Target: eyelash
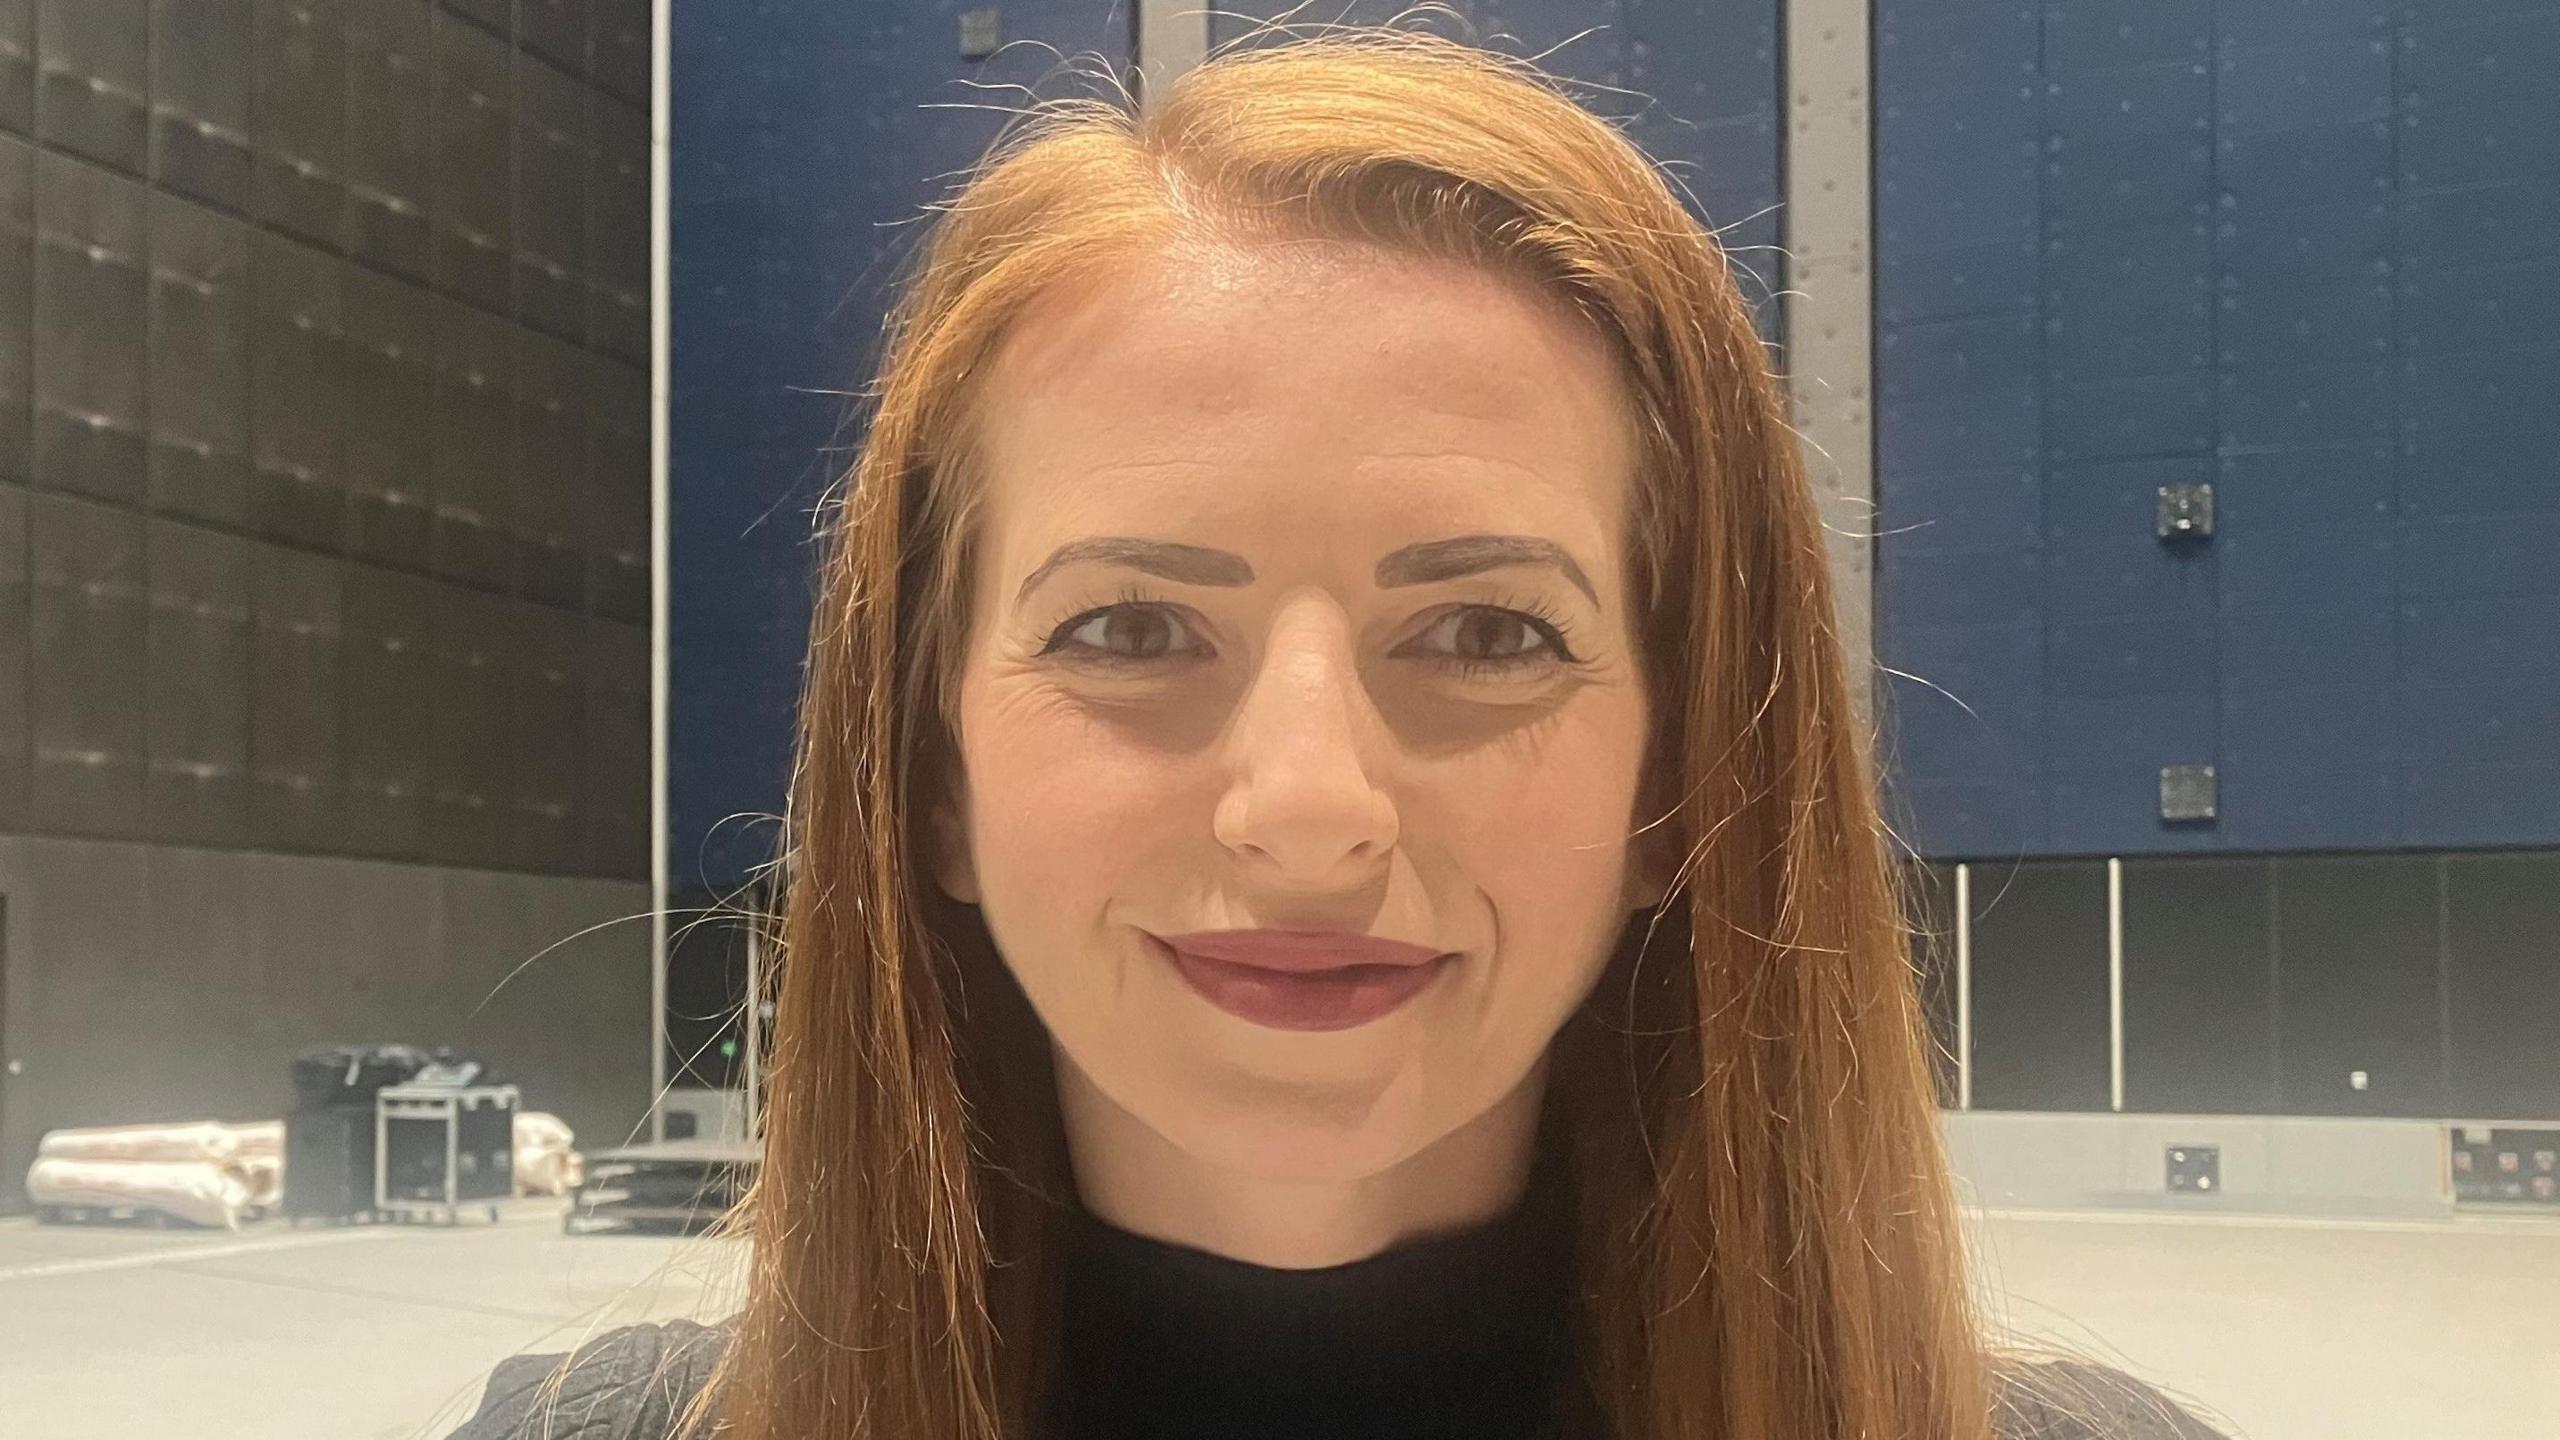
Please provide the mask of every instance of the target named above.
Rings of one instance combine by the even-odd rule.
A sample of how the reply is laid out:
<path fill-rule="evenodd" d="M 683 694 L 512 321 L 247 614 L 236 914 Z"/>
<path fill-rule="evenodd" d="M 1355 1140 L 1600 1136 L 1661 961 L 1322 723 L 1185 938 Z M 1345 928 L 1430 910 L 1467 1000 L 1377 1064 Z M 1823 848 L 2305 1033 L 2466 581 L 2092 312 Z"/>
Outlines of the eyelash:
<path fill-rule="evenodd" d="M 1436 654 L 1427 658 L 1433 663 L 1471 679 L 1513 674 L 1525 666 L 1546 665 L 1580 668 L 1586 664 L 1575 652 L 1567 622 L 1548 605 L 1533 597 L 1503 597 L 1492 603 L 1463 605 L 1453 615 L 1484 609 L 1525 621 L 1546 643 L 1548 652 L 1529 651 L 1513 656 L 1490 659 Z M 1081 609 L 1055 625 L 1038 653 L 1044 656 L 1075 648 L 1085 649 L 1079 659 L 1108 668 L 1137 668 L 1153 664 L 1167 657 L 1132 657 L 1067 645 L 1065 637 L 1092 620 L 1124 607 L 1175 609 L 1132 585 L 1124 587 L 1110 603 Z M 1450 617 L 1443 615 L 1433 628 Z"/>

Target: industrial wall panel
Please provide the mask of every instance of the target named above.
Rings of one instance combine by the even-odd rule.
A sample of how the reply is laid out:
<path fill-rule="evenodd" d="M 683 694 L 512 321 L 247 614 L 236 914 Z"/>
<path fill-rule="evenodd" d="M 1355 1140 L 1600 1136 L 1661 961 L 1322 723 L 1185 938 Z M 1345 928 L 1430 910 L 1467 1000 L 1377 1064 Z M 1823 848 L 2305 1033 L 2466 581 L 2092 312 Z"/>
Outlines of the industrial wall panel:
<path fill-rule="evenodd" d="M 2221 759 L 2231 767 L 2253 771 L 2300 769 L 2358 771 L 2374 777 L 2388 777 L 2398 763 L 2399 751 L 2394 722 L 2395 690 L 2388 680 L 2286 690 L 2263 688 L 2225 692 L 2220 699 Z"/>
<path fill-rule="evenodd" d="M 2260 1114 L 2273 1110 L 2276 1089 L 2271 934 L 2272 873 L 2263 861 L 2192 858 L 2123 864 L 2125 1098 L 2127 1110 L 2153 1113 Z"/>
<path fill-rule="evenodd" d="M 2415 186 L 2461 185 L 2552 174 L 2560 164 L 2560 114 L 2550 102 L 2549 79 L 2560 62 L 2560 9 L 2459 23 L 2421 11 L 2413 15 L 2401 45 L 2399 78 L 2411 119 L 2403 135 L 2400 155 L 2405 183 Z"/>
<path fill-rule="evenodd" d="M 2485 266 L 2431 269 L 2410 273 L 2402 283 L 2398 336 L 2403 349 L 2415 352 L 2467 350 L 2524 349 L 2547 344 L 2560 330 L 2560 254 L 2539 259 Z"/>
<path fill-rule="evenodd" d="M 2040 606 L 2043 575 L 2040 551 L 2028 550 L 1952 550 L 1900 556 L 1878 576 L 1893 613 L 1901 621 L 1915 626 L 2012 622 L 2033 617 Z"/>
<path fill-rule="evenodd" d="M 2008 241 L 1989 244 L 1891 252 L 1881 258 L 1877 318 L 1885 328 L 1913 321 L 1987 313 L 2031 311 L 2037 302 L 2038 247 L 2030 241 Z"/>
<path fill-rule="evenodd" d="M 36 59 L 34 20 L 35 0 L 0 0 L 0 125 L 21 135 L 34 133 Z"/>
<path fill-rule="evenodd" d="M 34 413 L 32 468 L 37 484 L 131 503 L 144 495 L 143 395 L 147 330 L 146 192 L 142 186 L 70 155 L 45 152 L 36 157 L 34 194 L 36 235 L 33 309 Z"/>
<path fill-rule="evenodd" d="M 2401 757 L 2412 767 L 2525 766 L 2560 758 L 2554 739 L 2560 736 L 2560 677 L 2527 673 L 2490 686 L 2442 688 L 2412 686 L 2399 694 L 2398 738 Z"/>
<path fill-rule="evenodd" d="M 252 821 L 261 847 L 304 851 L 340 849 L 345 843 L 341 729 L 345 678 L 351 645 L 344 628 L 346 561 L 259 543 L 253 580 L 252 757 Z"/>
<path fill-rule="evenodd" d="M 648 0 L 590 0 L 590 57 L 594 78 L 600 87 L 627 102 L 645 107 L 650 103 L 652 88 L 652 16 Z"/>
<path fill-rule="evenodd" d="M 510 207 L 510 122 L 512 49 L 475 25 L 447 22 L 436 27 L 434 103 L 436 120 L 435 276 L 438 287 L 493 313 L 508 313 L 512 300 L 513 236 Z"/>
<path fill-rule="evenodd" d="M 517 315 L 522 322 L 572 340 L 583 339 L 587 322 L 588 211 L 583 192 L 595 170 L 588 114 L 592 96 L 586 88 L 541 61 L 519 56 L 516 61 L 513 145 L 514 227 Z"/>
<path fill-rule="evenodd" d="M 511 862 L 515 867 L 551 872 L 576 872 L 586 868 L 585 819 L 579 809 L 585 748 L 587 700 L 586 621 L 578 614 L 522 603 L 523 641 L 512 686 L 510 773 L 506 787 L 513 814 Z"/>
<path fill-rule="evenodd" d="M 2249 133 L 2224 133 L 2219 138 L 2215 172 L 2227 212 L 2287 211 L 2365 200 L 2388 200 L 2392 191 L 2393 126 L 2388 120 L 2358 120 L 2342 124 Z"/>
<path fill-rule="evenodd" d="M 2343 519 L 2310 526 L 2269 526 L 2240 520 L 2221 527 L 2212 542 L 2220 552 L 2219 579 L 2224 606 L 2231 610 L 2307 610 L 2329 605 L 2387 601 L 2395 592 L 2396 526 L 2387 521 Z"/>
<path fill-rule="evenodd" d="M 2036 111 L 2031 94 L 1971 91 L 1919 99 L 1887 100 L 1879 106 L 1876 224 L 1880 247 L 1932 247 L 2025 242 L 2034 238 L 2037 200 Z"/>
<path fill-rule="evenodd" d="M 587 701 L 579 809 L 585 825 L 587 867 L 592 873 L 644 877 L 651 868 L 650 737 L 650 641 L 647 629 L 593 617 L 586 625 Z"/>
<path fill-rule="evenodd" d="M 31 701 L 29 690 L 31 629 L 29 555 L 30 500 L 25 488 L 0 481 L 0 682 L 0 746 L 0 829 L 23 830 L 29 827 L 29 771 L 31 756 Z"/>
<path fill-rule="evenodd" d="M 2030 773 L 1997 780 L 1941 779 L 1919 776 L 1897 782 L 1885 799 L 1899 829 L 1925 839 L 1932 852 L 1948 858 L 1983 857 L 2007 860 L 2046 849 L 2041 790 Z"/>
<path fill-rule="evenodd" d="M 255 212 L 261 220 L 334 248 L 344 246 L 346 230 L 345 150 L 349 104 L 343 0 L 258 0 L 256 39 L 252 55 L 255 77 Z"/>
<path fill-rule="evenodd" d="M 251 104 L 255 72 L 252 55 L 257 0 L 151 0 L 151 177 L 157 184 L 238 212 L 250 209 L 252 190 Z"/>
<path fill-rule="evenodd" d="M 2211 129 L 2213 98 L 2213 70 L 2199 58 L 2050 74 L 2041 99 L 2041 123 L 2049 145 L 2069 149 L 2085 143 L 2150 134 L 2193 136 Z"/>
<path fill-rule="evenodd" d="M 2388 33 L 2397 0 L 2242 0 L 2218 6 L 2214 16 L 2216 37 L 2227 46 L 2264 46 L 2332 39 L 2344 39 Z"/>
<path fill-rule="evenodd" d="M 2247 288 L 2353 276 L 2382 277 L 2389 272 L 2394 233 L 2393 207 L 2386 202 L 2360 200 L 2272 211 L 2240 205 L 2227 212 L 2218 230 L 2219 272 L 2234 286 Z"/>
<path fill-rule="evenodd" d="M 32 387 L 33 303 L 37 252 L 34 234 L 34 150 L 16 138 L 0 134 L 0 479 L 23 481 L 30 477 L 29 430 Z"/>
<path fill-rule="evenodd" d="M 574 610 L 585 604 L 586 558 L 583 512 L 590 486 L 587 470 L 587 440 L 593 413 L 593 359 L 586 353 L 534 332 L 516 332 L 517 423 L 513 439 L 514 509 L 506 522 L 517 546 L 516 591 L 527 599 Z"/>
<path fill-rule="evenodd" d="M 2403 522 L 2399 532 L 2400 592 L 2405 597 L 2560 590 L 2560 493 L 2545 496 L 2546 510 L 2477 514 L 2418 515 Z"/>
<path fill-rule="evenodd" d="M 2404 188 L 2398 220 L 2402 252 L 2413 262 L 2434 260 L 2481 264 L 2538 257 L 2551 252 L 2560 229 L 2560 187 L 2532 177 L 2476 186 L 2445 189 Z"/>
<path fill-rule="evenodd" d="M 436 585 L 419 577 L 352 563 L 345 569 L 341 743 L 346 787 L 347 847 L 360 854 L 417 859 L 430 854 L 436 766 L 434 743 L 439 677 L 434 653 Z"/>
<path fill-rule="evenodd" d="M 2199 292 L 2174 290 L 2162 295 L 2158 304 L 2147 311 L 2133 310 L 2118 316 L 2060 313 L 2060 306 L 2049 306 L 2044 326 L 2044 353 L 2048 383 L 2068 395 L 2114 383 L 2181 372 L 2201 372 L 2211 357 L 2212 320 L 2209 301 Z M 2163 448 L 2192 448 L 2181 443 Z"/>
<path fill-rule="evenodd" d="M 352 559 L 422 571 L 431 566 L 431 499 L 434 487 L 436 317 L 441 303 L 426 290 L 352 266 L 343 275 L 345 418 L 344 465 L 350 502 L 348 552 Z"/>
<path fill-rule="evenodd" d="M 373 263 L 422 280 L 433 276 L 430 228 L 436 153 L 433 77 L 434 43 L 431 8 L 417 0 L 349 0 L 345 27 L 349 91 L 364 101 L 349 105 L 346 136 L 347 242 L 350 252 Z"/>
<path fill-rule="evenodd" d="M 2233 450 L 2356 443 L 2390 439 L 2394 432 L 2392 376 L 2388 365 L 2367 356 L 2361 361 L 2289 368 L 2230 370 L 2218 375 L 2215 398 L 2222 445 Z"/>
<path fill-rule="evenodd" d="M 501 40 L 512 40 L 514 32 L 513 15 L 515 0 L 444 0 L 444 8 L 452 13 L 464 16 L 486 28 Z"/>
<path fill-rule="evenodd" d="M 2549 659 L 2549 637 L 2560 632 L 2560 591 L 2402 599 L 2400 607 L 2402 678 L 2409 685 L 2493 686 L 2509 675 L 2539 671 Z"/>
<path fill-rule="evenodd" d="M 2163 767 L 2210 762 L 2216 753 L 2218 726 L 2216 698 L 2209 690 L 2197 689 L 2179 693 L 2114 695 L 2099 697 L 2058 694 L 2047 697 L 2044 730 L 2046 742 L 2041 770 L 2050 776 L 2136 768 L 2149 770 L 2155 778 Z"/>
<path fill-rule="evenodd" d="M 2016 3 L 1952 7 L 1918 3 L 1876 5 L 1876 74 L 1879 96 L 1889 101 L 1961 90 L 2030 85 L 2037 76 L 2042 21 L 2035 4 L 2020 0 Z"/>
<path fill-rule="evenodd" d="M 508 677 L 501 658 L 512 641 L 506 598 L 449 586 L 434 590 L 435 632 L 434 650 L 435 700 L 434 733 L 428 751 L 434 765 L 433 854 L 444 863 L 493 867 L 505 864 L 510 822 L 506 782 L 511 765 L 507 749 Z"/>
<path fill-rule="evenodd" d="M 2150 535 L 2140 533 L 2048 544 L 2045 553 L 2044 614 L 2056 623 L 2142 616 L 2212 616 L 2219 602 L 2217 557 L 2209 551 L 2167 547 Z M 2209 652 L 2198 657 L 2198 664 L 2210 663 Z"/>
<path fill-rule="evenodd" d="M 2560 854 L 2459 855 L 2446 858 L 2452 1084 L 2447 1108 L 2456 1115 L 2489 1119 L 2560 1117 L 2560 1067 L 2550 1063 L 2549 1037 L 2560 1033 L 2560 988 L 2550 984 L 2549 936 L 2560 933 Z"/>
<path fill-rule="evenodd" d="M 149 593 L 146 675 L 147 713 L 145 806 L 148 833 L 156 840 L 234 847 L 249 843 L 250 591 L 253 543 L 240 536 L 157 518 L 147 523 L 146 571 Z"/>
<path fill-rule="evenodd" d="M 435 572 L 445 578 L 495 591 L 509 585 L 512 551 L 506 534 L 513 508 L 511 446 L 514 423 L 512 326 L 454 301 L 437 302 L 437 359 L 433 551 Z"/>
<path fill-rule="evenodd" d="M 1930 777 L 2006 779 L 2034 773 L 2043 764 L 2043 629 L 2041 624 L 2012 624 L 1921 627 L 1898 625 L 1888 633 L 1889 663 L 1894 671 L 1891 703 L 1898 750 Z"/>
<path fill-rule="evenodd" d="M 2428 856 L 2318 857 L 2284 856 L 2275 860 L 2278 1042 L 2281 1109 L 2297 1114 L 2442 1116 L 2445 1068 L 2437 866 Z"/>
<path fill-rule="evenodd" d="M 1903 324 L 1884 329 L 1877 338 L 1877 382 L 1881 396 L 1889 401 L 1920 398 L 1983 388 L 2006 388 L 2033 381 L 2040 356 L 2040 339 L 2033 315 L 1996 313 L 1985 315 Z"/>
<path fill-rule="evenodd" d="M 1879 466 L 1916 473 L 1956 472 L 2034 460 L 2039 452 L 2044 411 L 2040 383 L 2022 383 L 2004 387 L 1986 386 L 1909 402 L 1887 401 L 1878 407 Z"/>
<path fill-rule="evenodd" d="M 588 30 L 591 23 L 590 0 L 521 0 L 516 17 L 519 44 L 575 75 L 584 75 L 587 69 Z"/>
<path fill-rule="evenodd" d="M 2431 768 L 2411 765 L 2404 773 L 2400 830 L 2412 846 L 2531 846 L 2560 831 L 2560 761 L 2517 766 Z"/>
<path fill-rule="evenodd" d="M 2118 856 L 2149 853 L 2189 853 L 2215 850 L 2224 842 L 2213 826 L 2169 822 L 2159 819 L 2159 766 L 2133 763 L 2120 768 L 2077 770 L 2048 776 L 2044 796 L 2046 810 L 2043 846 L 2052 853 L 2085 856 Z"/>
<path fill-rule="evenodd" d="M 162 191 L 151 196 L 151 280 L 148 354 L 149 490 L 154 511 L 244 529 L 253 517 L 249 476 L 249 229 L 243 223 Z"/>
<path fill-rule="evenodd" d="M 38 828 L 58 833 L 108 837 L 138 837 L 144 832 L 146 607 L 144 520 L 136 513 L 71 497 L 38 493 L 30 497 L 29 551 L 32 571 L 32 638 L 28 688 L 32 703 L 31 813 Z"/>
<path fill-rule="evenodd" d="M 2212 142 L 2191 132 L 2162 132 L 2070 142 L 2050 153 L 2042 172 L 2041 200 L 2044 230 L 2049 238 L 2070 242 L 2104 236 L 2127 225 L 2207 218 L 2213 209 Z"/>
<path fill-rule="evenodd" d="M 2043 8 L 2043 60 L 2046 71 L 2058 74 L 2176 61 L 2195 63 L 2207 54 L 2213 33 L 2211 0 L 2166 0 L 2132 7 L 2117 0 L 2047 0 Z"/>
<path fill-rule="evenodd" d="M 149 0 L 40 0 L 37 9 L 38 75 L 37 134 L 46 141 L 136 176 L 145 170 L 149 35 Z"/>
<path fill-rule="evenodd" d="M 254 236 L 250 256 L 251 318 L 250 340 L 254 510 L 256 530 L 270 538 L 314 549 L 337 550 L 345 544 L 346 502 L 341 466 L 345 374 L 341 290 L 342 261 L 271 231 Z"/>
<path fill-rule="evenodd" d="M 2226 288 L 2219 298 L 2216 326 L 2219 365 L 2238 370 L 2308 367 L 2359 360 L 2371 363 L 2386 362 L 2392 349 L 2394 294 L 2389 284 L 2370 277 L 2314 281 L 2283 287 Z"/>
<path fill-rule="evenodd" d="M 2397 661 L 2396 607 L 2388 597 L 2286 610 L 2243 610 L 2227 605 L 2222 613 L 2219 643 L 2220 676 L 2226 700 L 2241 699 L 2261 693 L 2350 688 L 2374 691 L 2391 685 Z"/>
<path fill-rule="evenodd" d="M 2212 377 L 2202 369 L 2153 376 L 2099 380 L 2054 389 L 2048 400 L 2047 457 L 2055 464 L 2104 459 L 2205 451 L 2211 446 L 2214 405 Z"/>
<path fill-rule="evenodd" d="M 1894 539 L 1896 555 L 1909 555 L 1966 549 L 2033 547 L 2043 542 L 2041 475 L 2031 468 L 1924 476 L 1884 476 L 1878 481 L 1883 503 L 1900 517 Z"/>
<path fill-rule="evenodd" d="M 2394 514 L 2396 486 L 2393 449 L 2385 443 L 2359 446 L 2293 449 L 2226 454 L 2218 459 L 2215 477 L 2218 522 L 2270 528 L 2299 528 L 2360 520 L 2388 520 Z"/>
<path fill-rule="evenodd" d="M 1973 1099 L 1981 1109 L 2105 1110 L 2110 1096 L 2106 871 L 2103 864 L 2055 863 L 2009 868 L 1985 865 L 1972 880 Z"/>
<path fill-rule="evenodd" d="M 2417 353 L 2404 360 L 2402 391 L 2409 439 L 2424 441 L 2499 433 L 2536 440 L 2560 434 L 2560 411 L 2549 405 L 2549 397 L 2560 392 L 2560 345 L 2531 350 L 2478 353 Z"/>
<path fill-rule="evenodd" d="M 594 369 L 594 417 L 590 434 L 590 497 L 585 528 L 590 555 L 590 608 L 598 615 L 637 625 L 649 620 L 651 597 L 650 399 L 648 374 L 601 360 Z"/>
<path fill-rule="evenodd" d="M 2402 831 L 2399 771 L 2392 764 L 2370 762 L 2343 769 L 2312 768 L 2292 763 L 2269 769 L 2255 769 L 2227 761 L 2217 773 L 2222 805 L 2215 826 L 2222 844 L 2234 850 L 2268 852 L 2283 850 L 2350 850 L 2370 848 L 2373 836 L 2397 834 Z"/>
<path fill-rule="evenodd" d="M 2143 619 L 2058 623 L 2049 626 L 2048 681 L 2053 694 L 2096 698 L 2210 691 L 2216 679 L 2212 665 L 2199 660 L 2210 657 L 2214 625 L 2208 617 L 2147 617 Z"/>
<path fill-rule="evenodd" d="M 647 116 L 611 100 L 599 99 L 593 109 L 595 147 L 587 226 L 590 249 L 588 344 L 632 364 L 647 364 L 649 340 L 650 153 Z"/>
<path fill-rule="evenodd" d="M 2224 47 L 2219 54 L 2216 87 L 2219 128 L 2225 133 L 2296 129 L 2389 119 L 2392 111 L 2392 45 L 2384 35 L 2356 36 L 2263 47 Z"/>

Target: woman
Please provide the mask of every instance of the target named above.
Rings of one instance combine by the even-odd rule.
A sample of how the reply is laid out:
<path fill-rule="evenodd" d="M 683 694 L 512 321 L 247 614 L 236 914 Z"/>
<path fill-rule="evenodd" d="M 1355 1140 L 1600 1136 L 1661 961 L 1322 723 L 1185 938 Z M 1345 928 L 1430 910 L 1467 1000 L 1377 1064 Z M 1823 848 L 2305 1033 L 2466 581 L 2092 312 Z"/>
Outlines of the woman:
<path fill-rule="evenodd" d="M 508 1361 L 463 1436 L 996 1437 L 2001 1437 L 2212 1433 L 2112 1371 L 1995 1360 L 1971 1316 L 1894 872 L 1834 633 L 1823 541 L 1760 340 L 1723 255 L 1634 148 L 1518 62 L 1406 31 L 1359 31 L 1213 59 L 1142 119 L 1092 101 L 1055 106 L 1005 142 L 944 217 L 894 318 L 873 426 L 830 535 L 791 795 L 784 947 L 763 1170 L 740 1216 L 754 1243 L 748 1303 L 733 1323 L 626 1328 L 576 1352 Z"/>

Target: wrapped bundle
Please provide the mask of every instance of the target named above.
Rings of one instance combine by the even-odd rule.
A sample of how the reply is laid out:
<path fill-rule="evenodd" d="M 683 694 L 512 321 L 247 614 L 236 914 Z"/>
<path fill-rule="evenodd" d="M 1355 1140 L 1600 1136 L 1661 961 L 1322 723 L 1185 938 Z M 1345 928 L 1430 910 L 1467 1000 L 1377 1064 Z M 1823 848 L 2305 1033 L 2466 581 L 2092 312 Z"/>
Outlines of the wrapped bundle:
<path fill-rule="evenodd" d="M 209 1160 L 95 1160 L 40 1156 L 31 1167 L 25 1185 L 31 1202 L 39 1206 L 72 1206 L 105 1209 L 130 1208 L 156 1211 L 199 1224 L 238 1230 L 240 1212 L 252 1203 L 250 1185 L 224 1162 Z"/>
<path fill-rule="evenodd" d="M 284 1121 L 278 1119 L 229 1125 L 235 1142 L 235 1154 L 242 1157 L 276 1157 L 280 1162 L 284 1147 Z"/>
<path fill-rule="evenodd" d="M 216 1121 L 66 1129 L 48 1132 L 39 1143 L 39 1158 L 91 1161 L 223 1162 L 238 1154 L 241 1140 L 235 1128 Z M 280 1124 L 276 1150 L 281 1153 Z"/>
<path fill-rule="evenodd" d="M 515 1189 L 519 1195 L 563 1195 L 574 1189 L 583 1177 L 582 1158 L 574 1151 L 572 1130 L 556 1116 L 544 1112 L 519 1111 L 515 1116 L 513 1132 Z"/>

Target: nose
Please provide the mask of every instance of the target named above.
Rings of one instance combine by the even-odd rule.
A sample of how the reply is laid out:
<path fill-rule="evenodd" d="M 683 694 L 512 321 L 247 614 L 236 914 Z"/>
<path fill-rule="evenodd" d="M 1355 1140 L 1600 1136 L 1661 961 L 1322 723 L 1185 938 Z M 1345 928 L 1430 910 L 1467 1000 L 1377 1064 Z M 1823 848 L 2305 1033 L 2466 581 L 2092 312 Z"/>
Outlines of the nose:
<path fill-rule="evenodd" d="M 1302 613 L 1277 629 L 1262 671 L 1246 692 L 1232 730 L 1235 778 L 1221 797 L 1213 824 L 1219 840 L 1248 863 L 1266 870 L 1265 879 L 1294 888 L 1343 888 L 1367 880 L 1398 840 L 1398 817 L 1392 798 L 1376 784 L 1372 759 L 1385 729 L 1361 682 L 1355 656 L 1338 612 Z"/>

